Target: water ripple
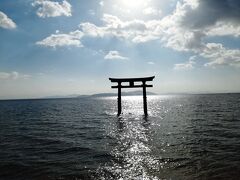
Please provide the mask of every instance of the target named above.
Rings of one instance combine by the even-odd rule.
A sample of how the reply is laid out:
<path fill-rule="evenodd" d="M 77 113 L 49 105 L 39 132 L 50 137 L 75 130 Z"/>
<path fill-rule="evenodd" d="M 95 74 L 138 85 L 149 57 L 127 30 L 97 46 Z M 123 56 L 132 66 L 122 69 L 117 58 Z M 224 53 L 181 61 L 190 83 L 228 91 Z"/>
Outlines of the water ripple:
<path fill-rule="evenodd" d="M 0 101 L 0 179 L 132 179 L 235 179 L 239 178 L 240 148 L 240 94 L 219 95 L 190 95 L 168 96 L 156 96 L 148 97 L 148 117 L 143 117 L 142 97 L 123 97 L 123 113 L 120 117 L 116 116 L 117 109 L 116 98 L 100 98 L 41 100 Z"/>

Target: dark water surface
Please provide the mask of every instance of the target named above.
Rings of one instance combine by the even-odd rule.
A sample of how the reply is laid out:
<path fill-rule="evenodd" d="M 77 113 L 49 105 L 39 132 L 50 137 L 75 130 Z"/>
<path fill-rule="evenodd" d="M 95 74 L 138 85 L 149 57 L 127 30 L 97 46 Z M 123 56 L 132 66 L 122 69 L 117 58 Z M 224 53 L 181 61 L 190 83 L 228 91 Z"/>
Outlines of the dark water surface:
<path fill-rule="evenodd" d="M 142 97 L 123 97 L 123 114 L 119 119 L 116 115 L 116 98 L 61 99 L 43 100 L 24 100 L 0 101 L 0 179 L 15 179 L 19 180 L 40 179 L 129 179 L 240 179 L 240 94 L 218 94 L 214 95 L 190 95 L 168 96 L 153 96 L 148 98 L 148 105 L 149 115 L 146 119 L 143 115 Z"/>

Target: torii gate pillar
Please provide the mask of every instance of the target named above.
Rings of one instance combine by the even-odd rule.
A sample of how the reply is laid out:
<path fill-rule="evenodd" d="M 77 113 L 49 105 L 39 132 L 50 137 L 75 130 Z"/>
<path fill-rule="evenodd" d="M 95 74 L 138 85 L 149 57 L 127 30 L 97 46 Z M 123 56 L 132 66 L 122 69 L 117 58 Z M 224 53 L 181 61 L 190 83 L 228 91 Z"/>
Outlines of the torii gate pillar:
<path fill-rule="evenodd" d="M 118 115 L 120 115 L 122 110 L 121 103 L 121 89 L 120 85 L 121 87 L 121 82 L 119 82 L 118 85 Z"/>
<path fill-rule="evenodd" d="M 145 87 L 146 84 L 144 80 L 143 82 L 143 102 L 144 114 L 147 115 L 148 114 L 147 111 L 147 103 L 146 90 L 146 85 Z"/>
<path fill-rule="evenodd" d="M 118 85 L 116 86 L 112 86 L 112 88 L 118 88 L 118 116 L 122 113 L 121 100 L 121 89 L 124 88 L 143 88 L 143 103 L 144 113 L 146 117 L 147 115 L 147 102 L 146 91 L 146 87 L 153 87 L 153 85 L 148 85 L 147 86 L 146 81 L 151 81 L 156 77 L 154 76 L 150 77 L 138 78 L 110 78 L 108 79 L 112 82 L 118 83 Z M 134 82 L 142 82 L 142 84 L 140 85 L 134 85 Z M 122 82 L 127 82 L 130 84 L 128 85 L 121 85 Z"/>

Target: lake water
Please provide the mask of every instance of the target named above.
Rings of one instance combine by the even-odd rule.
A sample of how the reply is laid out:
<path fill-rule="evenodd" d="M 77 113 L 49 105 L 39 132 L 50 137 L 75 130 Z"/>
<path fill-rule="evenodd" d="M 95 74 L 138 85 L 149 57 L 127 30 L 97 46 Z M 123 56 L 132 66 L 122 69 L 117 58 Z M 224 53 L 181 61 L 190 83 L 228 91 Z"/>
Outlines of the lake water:
<path fill-rule="evenodd" d="M 123 113 L 122 117 L 117 117 L 117 102 L 116 97 L 100 98 L 89 98 L 33 100 L 22 100 L 0 101 L 0 179 L 18 180 L 39 179 L 107 179 L 182 179 L 240 179 L 240 94 L 214 94 L 210 95 L 190 95 L 148 96 L 148 117 L 143 117 L 142 97 L 135 96 L 131 97 L 123 97 Z"/>

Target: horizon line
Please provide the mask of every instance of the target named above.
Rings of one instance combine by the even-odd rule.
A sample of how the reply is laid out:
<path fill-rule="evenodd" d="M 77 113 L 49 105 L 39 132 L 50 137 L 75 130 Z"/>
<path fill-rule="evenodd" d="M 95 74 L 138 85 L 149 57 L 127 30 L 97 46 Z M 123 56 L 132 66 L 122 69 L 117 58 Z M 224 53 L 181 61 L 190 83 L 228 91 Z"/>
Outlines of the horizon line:
<path fill-rule="evenodd" d="M 114 92 L 112 93 L 102 93 L 88 94 L 90 95 L 84 94 L 77 94 L 71 97 L 71 95 L 54 95 L 47 97 L 49 96 L 41 97 L 32 97 L 26 98 L 28 97 L 18 98 L 6 98 L 0 99 L 0 101 L 6 101 L 23 100 L 39 100 L 56 99 L 67 99 L 84 98 L 84 95 L 86 99 L 87 98 L 95 95 L 112 94 L 116 94 L 116 95 L 118 94 Z M 184 92 L 181 92 L 177 93 L 162 93 L 156 94 L 158 93 L 152 94 L 147 95 L 150 96 L 155 96 L 172 95 L 206 95 L 223 94 L 240 94 L 240 92 L 201 92 L 197 93 L 193 92 L 188 93 Z M 139 95 L 121 95 L 124 96 L 141 96 Z M 109 97 L 115 97 L 115 95 L 113 96 L 106 96 Z M 148 91 L 147 93 L 153 93 L 149 91 Z M 99 97 L 101 97 L 100 95 Z"/>

